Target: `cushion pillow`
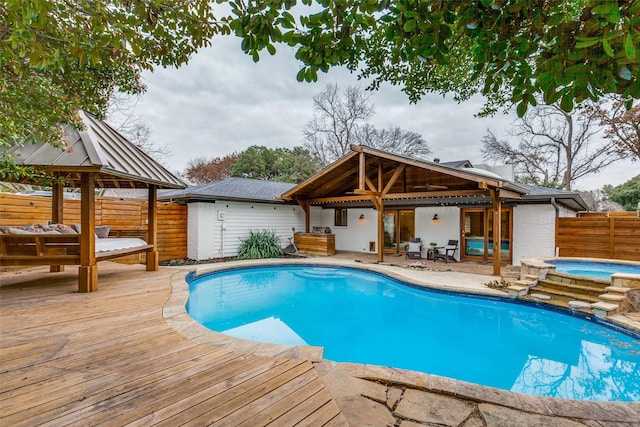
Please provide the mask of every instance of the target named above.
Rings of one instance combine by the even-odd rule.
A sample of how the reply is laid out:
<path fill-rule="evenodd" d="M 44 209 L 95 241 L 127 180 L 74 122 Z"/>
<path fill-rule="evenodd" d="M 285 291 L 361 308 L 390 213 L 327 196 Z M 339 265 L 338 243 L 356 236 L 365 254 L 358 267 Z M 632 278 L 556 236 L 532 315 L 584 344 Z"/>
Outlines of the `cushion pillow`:
<path fill-rule="evenodd" d="M 409 247 L 408 252 L 420 252 L 421 249 L 420 244 L 421 243 L 413 242 L 409 242 Z"/>
<path fill-rule="evenodd" d="M 95 233 L 98 238 L 107 238 L 109 234 L 110 229 L 110 225 L 102 225 L 104 226 L 99 226 L 95 227 Z"/>
<path fill-rule="evenodd" d="M 8 230 L 9 234 L 34 234 L 34 230 L 33 229 L 29 230 L 21 228 L 14 227 L 10 227 Z"/>

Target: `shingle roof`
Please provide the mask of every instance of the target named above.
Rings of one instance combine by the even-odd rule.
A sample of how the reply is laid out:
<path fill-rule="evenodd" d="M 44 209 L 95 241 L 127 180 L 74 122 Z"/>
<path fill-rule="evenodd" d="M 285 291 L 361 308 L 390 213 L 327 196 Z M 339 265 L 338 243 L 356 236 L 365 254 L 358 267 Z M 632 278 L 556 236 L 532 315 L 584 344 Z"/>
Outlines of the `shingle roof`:
<path fill-rule="evenodd" d="M 188 202 L 195 201 L 232 200 L 266 202 L 284 202 L 278 198 L 279 196 L 297 185 L 296 184 L 243 178 L 230 178 L 225 180 L 213 182 L 180 190 L 163 191 L 158 195 L 159 200 L 168 200 Z"/>
<path fill-rule="evenodd" d="M 579 193 L 575 192 L 526 184 L 518 184 L 528 190 L 527 194 L 522 197 L 524 201 L 547 201 L 552 199 L 561 200 L 565 204 L 577 211 L 584 210 L 588 210 L 587 204 Z"/>
<path fill-rule="evenodd" d="M 63 150 L 42 142 L 20 146 L 0 148 L 13 155 L 16 164 L 43 167 L 50 173 L 59 173 L 66 177 L 68 186 L 78 186 L 80 177 L 79 171 L 96 171 L 96 186 L 104 188 L 143 188 L 153 183 L 161 188 L 182 188 L 186 185 L 177 177 L 142 151 L 109 125 L 88 113 L 78 112 L 86 128 L 78 130 L 70 126 L 64 127 L 64 138 L 68 149 Z"/>

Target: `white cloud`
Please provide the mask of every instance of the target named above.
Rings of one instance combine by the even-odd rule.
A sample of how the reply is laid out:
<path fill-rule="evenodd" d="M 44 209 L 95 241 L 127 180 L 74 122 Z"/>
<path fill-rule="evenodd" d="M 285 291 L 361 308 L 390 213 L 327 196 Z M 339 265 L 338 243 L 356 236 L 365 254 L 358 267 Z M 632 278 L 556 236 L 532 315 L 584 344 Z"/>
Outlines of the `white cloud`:
<path fill-rule="evenodd" d="M 189 160 L 198 157 L 216 157 L 243 150 L 252 145 L 264 145 L 268 147 L 292 147 L 303 144 L 302 130 L 313 114 L 312 97 L 323 89 L 326 83 L 337 83 L 342 87 L 349 85 L 366 85 L 345 69 L 337 68 L 319 76 L 319 81 L 314 84 L 296 82 L 295 76 L 300 67 L 289 47 L 281 46 L 273 58 L 265 52 L 258 63 L 253 63 L 252 59 L 241 51 L 239 39 L 232 37 L 220 37 L 215 39 L 212 47 L 203 50 L 192 58 L 189 64 L 179 69 L 158 69 L 143 76 L 148 89 L 136 109 L 152 132 L 150 137 L 160 146 L 170 146 L 173 155 L 168 162 L 170 168 L 176 171 L 184 170 Z M 482 100 L 479 96 L 461 104 L 438 95 L 427 95 L 418 104 L 411 104 L 398 87 L 384 85 L 379 91 L 373 93 L 372 99 L 376 106 L 376 113 L 371 121 L 377 127 L 395 126 L 421 134 L 429 144 L 435 156 L 443 161 L 467 159 L 474 163 L 481 163 L 481 140 L 489 127 L 501 137 L 511 126 L 515 116 L 498 114 L 490 118 L 477 118 L 473 116 L 481 109 Z M 577 187 L 588 189 L 600 187 L 605 184 L 617 185 L 638 174 L 638 165 L 628 162 L 626 167 L 612 166 L 600 174 L 580 180 Z"/>

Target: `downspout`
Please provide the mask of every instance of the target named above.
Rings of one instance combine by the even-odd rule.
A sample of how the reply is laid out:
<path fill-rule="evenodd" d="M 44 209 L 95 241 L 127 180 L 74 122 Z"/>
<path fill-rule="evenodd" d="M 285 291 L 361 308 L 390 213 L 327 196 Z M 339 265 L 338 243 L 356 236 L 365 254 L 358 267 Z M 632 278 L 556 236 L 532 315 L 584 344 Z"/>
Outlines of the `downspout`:
<path fill-rule="evenodd" d="M 225 228 L 224 226 L 224 222 L 220 222 L 221 232 L 220 252 L 220 258 L 224 258 L 224 232 Z"/>
<path fill-rule="evenodd" d="M 555 231 L 553 236 L 557 236 L 557 218 L 558 220 L 560 214 L 560 210 L 555 198 L 556 197 L 551 197 L 550 202 L 553 207 L 554 207 L 555 211 L 555 215 L 556 221 L 554 221 L 554 225 Z M 559 255 L 559 250 L 558 246 L 555 245 L 555 237 L 554 237 L 554 241 L 555 257 L 557 258 Z"/>
<path fill-rule="evenodd" d="M 555 211 L 555 217 L 558 218 L 559 218 L 559 212 L 560 210 L 555 198 L 556 197 L 551 197 L 550 202 L 553 207 L 554 207 Z"/>

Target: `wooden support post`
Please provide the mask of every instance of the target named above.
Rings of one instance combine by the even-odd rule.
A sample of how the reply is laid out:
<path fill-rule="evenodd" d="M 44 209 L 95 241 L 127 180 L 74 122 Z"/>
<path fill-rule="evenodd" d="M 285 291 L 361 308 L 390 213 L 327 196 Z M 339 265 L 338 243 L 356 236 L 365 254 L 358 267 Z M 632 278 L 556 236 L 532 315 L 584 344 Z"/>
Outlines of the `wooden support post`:
<path fill-rule="evenodd" d="M 383 262 L 384 258 L 383 254 L 384 248 L 384 214 L 383 201 L 380 196 L 372 196 L 373 201 L 374 205 L 377 209 L 378 213 L 377 222 L 377 243 L 378 247 L 377 254 L 377 262 Z"/>
<path fill-rule="evenodd" d="M 92 292 L 98 290 L 98 269 L 95 254 L 95 174 L 92 172 L 83 172 L 81 175 L 81 225 L 80 248 L 80 262 L 78 282 L 79 286 L 79 292 Z"/>
<path fill-rule="evenodd" d="M 52 210 L 51 221 L 56 224 L 63 223 L 64 197 L 64 189 L 63 185 L 59 181 L 57 175 L 54 175 L 54 179 L 52 187 Z M 60 272 L 64 271 L 64 265 L 50 265 L 50 272 Z"/>
<path fill-rule="evenodd" d="M 359 155 L 358 185 L 358 189 L 361 190 L 365 190 L 365 181 L 366 171 L 365 156 L 364 152 L 360 152 Z"/>
<path fill-rule="evenodd" d="M 493 207 L 493 275 L 500 276 L 501 274 L 501 202 L 498 193 L 495 189 L 490 189 L 490 193 Z"/>
<path fill-rule="evenodd" d="M 146 271 L 157 271 L 158 269 L 159 258 L 157 248 L 157 187 L 150 183 L 148 191 L 148 222 L 147 243 L 153 246 L 153 251 L 147 252 L 146 259 Z"/>
<path fill-rule="evenodd" d="M 308 201 L 306 200 L 302 200 L 298 199 L 296 200 L 303 210 L 305 214 L 305 233 L 309 233 L 310 231 L 310 205 Z"/>

